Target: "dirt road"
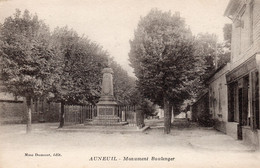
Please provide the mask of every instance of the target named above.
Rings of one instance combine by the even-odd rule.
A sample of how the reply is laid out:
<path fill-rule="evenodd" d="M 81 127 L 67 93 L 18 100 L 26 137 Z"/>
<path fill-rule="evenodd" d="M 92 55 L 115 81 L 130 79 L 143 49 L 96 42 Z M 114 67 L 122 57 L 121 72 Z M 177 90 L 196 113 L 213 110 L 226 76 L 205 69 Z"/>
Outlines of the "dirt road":
<path fill-rule="evenodd" d="M 0 162 L 0 168 L 20 168 L 27 167 L 47 168 L 52 167 L 59 168 L 108 167 L 169 167 L 173 168 L 188 167 L 209 168 L 207 167 L 218 168 L 230 166 L 239 168 L 244 167 L 257 168 L 260 164 L 260 153 L 254 151 L 249 147 L 244 145 L 239 141 L 235 140 L 228 136 L 212 129 L 199 127 L 195 123 L 175 122 L 170 135 L 163 134 L 163 120 L 147 120 L 146 124 L 152 128 L 142 133 L 102 132 L 104 131 L 90 132 L 83 131 L 71 132 L 64 132 L 56 131 L 58 124 L 33 124 L 33 133 L 29 135 L 25 135 L 25 125 L 10 125 L 0 126 L 0 130 L 1 134 L 0 139 L 1 143 Z"/>

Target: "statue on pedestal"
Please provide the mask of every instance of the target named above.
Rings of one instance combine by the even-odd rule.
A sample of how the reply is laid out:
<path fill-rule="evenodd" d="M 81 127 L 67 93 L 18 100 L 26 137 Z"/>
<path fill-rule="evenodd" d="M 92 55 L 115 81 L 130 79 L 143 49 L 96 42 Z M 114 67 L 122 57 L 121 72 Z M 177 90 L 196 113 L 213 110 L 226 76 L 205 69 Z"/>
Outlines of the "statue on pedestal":
<path fill-rule="evenodd" d="M 102 117 L 106 117 L 111 116 L 109 117 L 115 116 L 115 117 L 117 116 L 116 112 L 116 108 L 117 104 L 114 97 L 113 88 L 113 72 L 111 68 L 104 68 L 102 72 L 103 74 L 102 87 L 101 96 L 98 103 L 97 104 L 97 117 L 101 116 Z"/>
<path fill-rule="evenodd" d="M 111 68 L 107 67 L 108 68 L 104 68 L 102 72 L 103 73 L 102 86 L 101 96 L 98 103 L 97 104 L 97 117 L 93 118 L 93 120 L 92 124 L 97 125 L 122 125 L 127 124 L 126 122 L 122 123 L 119 118 L 118 113 L 117 102 L 115 101 L 113 89 L 113 71 Z"/>

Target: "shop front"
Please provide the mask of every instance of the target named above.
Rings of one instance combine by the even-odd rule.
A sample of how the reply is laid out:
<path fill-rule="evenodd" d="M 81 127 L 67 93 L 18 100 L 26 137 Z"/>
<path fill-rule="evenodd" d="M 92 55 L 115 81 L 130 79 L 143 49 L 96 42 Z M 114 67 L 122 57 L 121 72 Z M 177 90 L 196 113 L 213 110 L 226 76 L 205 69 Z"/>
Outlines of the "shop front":
<path fill-rule="evenodd" d="M 255 146 L 259 146 L 259 130 L 260 126 L 259 115 L 259 60 L 260 54 L 256 54 L 250 58 L 240 65 L 235 68 L 229 72 L 226 76 L 228 88 L 228 116 L 227 133 L 234 137 L 234 135 L 238 139 L 246 142 Z"/>

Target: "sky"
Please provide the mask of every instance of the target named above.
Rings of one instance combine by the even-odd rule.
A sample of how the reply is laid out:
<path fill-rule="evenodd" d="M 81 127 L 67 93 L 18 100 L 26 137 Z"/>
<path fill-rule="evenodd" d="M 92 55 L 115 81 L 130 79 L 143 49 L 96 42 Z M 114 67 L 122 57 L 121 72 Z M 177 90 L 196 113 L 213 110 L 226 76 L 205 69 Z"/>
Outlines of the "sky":
<path fill-rule="evenodd" d="M 174 14 L 176 11 L 180 12 L 180 16 L 184 18 L 194 35 L 201 33 L 213 33 L 217 35 L 219 41 L 223 41 L 223 27 L 225 23 L 232 23 L 229 19 L 223 15 L 229 1 L 230 0 L 0 0 L 0 23 L 3 23 L 5 18 L 14 14 L 16 9 L 24 10 L 27 9 L 32 13 L 36 13 L 39 17 L 41 19 L 53 29 L 58 26 L 60 27 L 67 26 L 74 29 L 78 34 L 88 36 L 91 40 L 96 42 L 102 46 L 114 59 L 118 63 L 126 70 L 128 71 L 129 75 L 133 76 L 133 69 L 129 66 L 128 55 L 130 48 L 129 40 L 133 39 L 135 30 L 140 19 L 140 17 L 145 17 L 151 9 L 156 8 L 163 11 L 170 11 Z"/>

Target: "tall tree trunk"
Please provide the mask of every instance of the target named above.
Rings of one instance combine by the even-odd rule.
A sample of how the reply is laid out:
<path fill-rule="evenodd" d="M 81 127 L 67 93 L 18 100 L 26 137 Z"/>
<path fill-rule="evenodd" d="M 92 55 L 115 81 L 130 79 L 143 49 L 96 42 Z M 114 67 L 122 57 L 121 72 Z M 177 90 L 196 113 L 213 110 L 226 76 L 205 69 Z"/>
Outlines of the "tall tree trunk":
<path fill-rule="evenodd" d="M 171 102 L 171 123 L 175 122 L 174 121 L 174 115 L 175 117 L 174 113 L 176 109 L 175 108 L 174 104 Z"/>
<path fill-rule="evenodd" d="M 176 108 L 173 102 L 171 100 L 170 104 L 171 108 L 170 106 L 171 110 L 171 123 L 175 122 L 174 121 L 174 115 L 175 117 L 174 113 L 176 110 Z"/>
<path fill-rule="evenodd" d="M 64 101 L 61 101 L 61 107 L 60 120 L 60 124 L 58 128 L 62 128 L 64 126 L 65 118 L 65 114 L 64 105 Z"/>
<path fill-rule="evenodd" d="M 30 133 L 32 129 L 32 125 L 31 127 L 32 123 L 32 111 L 31 100 L 32 100 L 31 96 L 27 96 L 26 98 L 27 110 L 27 120 L 26 133 Z"/>
<path fill-rule="evenodd" d="M 166 96 L 164 96 L 164 132 L 165 134 L 169 134 L 170 133 L 171 125 L 171 114 L 170 105 L 168 99 L 167 100 Z"/>
<path fill-rule="evenodd" d="M 141 109 L 139 105 L 138 108 L 136 110 L 136 119 L 137 127 L 140 129 L 144 127 L 145 126 L 144 123 L 144 113 L 142 109 Z"/>

